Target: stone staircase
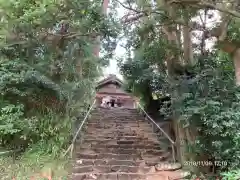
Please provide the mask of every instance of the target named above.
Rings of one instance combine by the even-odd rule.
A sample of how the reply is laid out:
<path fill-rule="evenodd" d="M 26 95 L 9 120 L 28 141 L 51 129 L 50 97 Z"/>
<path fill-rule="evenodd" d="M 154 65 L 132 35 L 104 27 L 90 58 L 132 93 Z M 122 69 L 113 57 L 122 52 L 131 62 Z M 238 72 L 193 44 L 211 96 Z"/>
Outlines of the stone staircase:
<path fill-rule="evenodd" d="M 83 131 L 76 143 L 72 175 L 71 179 L 74 180 L 167 180 L 180 179 L 184 177 L 184 173 L 181 169 L 181 165 L 177 163 L 171 163 L 172 158 L 171 149 L 165 138 L 163 137 L 158 138 L 155 132 L 154 134 L 150 123 L 135 110 L 127 109 L 110 109 L 98 108 L 93 111 L 91 116 L 86 125 L 85 131 Z"/>

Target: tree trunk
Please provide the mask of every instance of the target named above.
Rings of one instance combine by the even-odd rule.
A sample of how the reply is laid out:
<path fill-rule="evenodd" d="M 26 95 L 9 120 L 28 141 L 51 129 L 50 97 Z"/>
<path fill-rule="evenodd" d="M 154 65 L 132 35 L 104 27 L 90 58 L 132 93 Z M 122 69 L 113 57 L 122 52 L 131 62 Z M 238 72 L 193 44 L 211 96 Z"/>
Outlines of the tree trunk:
<path fill-rule="evenodd" d="M 240 48 L 238 48 L 235 52 L 233 58 L 235 69 L 236 83 L 237 86 L 240 86 Z"/>
<path fill-rule="evenodd" d="M 94 49 L 94 55 L 97 57 L 99 57 L 100 49 L 100 36 L 97 36 L 95 42 L 96 43 Z M 107 10 L 109 2 L 109 0 L 104 0 L 103 3 L 103 10 L 102 8 L 103 14 L 107 15 L 105 14 L 107 14 Z"/>
<path fill-rule="evenodd" d="M 180 163 L 184 165 L 184 162 L 186 162 L 185 155 L 185 149 L 186 145 L 185 141 L 183 127 L 182 129 L 181 125 L 177 119 L 173 119 L 172 121 L 174 133 L 176 137 L 175 141 L 176 143 L 176 150 L 177 148 L 176 154 L 176 158 Z"/>
<path fill-rule="evenodd" d="M 183 35 L 184 41 L 183 45 L 184 47 L 183 46 L 184 50 L 184 62 L 188 65 L 190 66 L 193 65 L 193 49 L 192 44 L 191 31 L 189 27 L 187 26 L 183 26 Z M 187 19 L 186 21 L 188 21 Z M 187 23 L 188 25 L 188 22 Z"/>

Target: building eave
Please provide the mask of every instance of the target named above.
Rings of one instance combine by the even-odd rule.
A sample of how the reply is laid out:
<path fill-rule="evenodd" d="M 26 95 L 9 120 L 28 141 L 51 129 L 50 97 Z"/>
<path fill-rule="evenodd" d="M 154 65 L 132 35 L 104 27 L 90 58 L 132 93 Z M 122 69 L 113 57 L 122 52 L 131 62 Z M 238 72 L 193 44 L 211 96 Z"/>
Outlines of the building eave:
<path fill-rule="evenodd" d="M 97 87 L 95 88 L 99 88 L 99 87 L 109 83 L 116 83 L 120 85 L 121 87 L 123 84 L 123 82 L 121 80 L 116 77 L 116 75 L 110 75 L 110 76 L 102 80 L 97 83 Z"/>

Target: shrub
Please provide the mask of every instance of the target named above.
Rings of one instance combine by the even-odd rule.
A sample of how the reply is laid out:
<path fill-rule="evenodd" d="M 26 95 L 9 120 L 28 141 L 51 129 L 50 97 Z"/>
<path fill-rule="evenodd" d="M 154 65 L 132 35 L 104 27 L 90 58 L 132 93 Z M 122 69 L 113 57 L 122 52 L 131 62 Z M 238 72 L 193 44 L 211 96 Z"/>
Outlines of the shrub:
<path fill-rule="evenodd" d="M 29 117 L 24 117 L 24 106 L 21 104 L 13 105 L 15 104 L 7 104 L 1 107 L 0 124 L 0 139 L 4 147 L 11 148 L 22 148 L 24 149 L 30 145 L 35 143 L 48 145 L 47 150 L 48 152 L 55 151 L 59 151 L 69 139 L 68 139 L 70 135 L 71 123 L 67 122 L 67 120 L 62 117 L 50 112 L 44 115 L 37 115 Z M 58 150 L 54 149 L 53 146 L 57 144 Z"/>

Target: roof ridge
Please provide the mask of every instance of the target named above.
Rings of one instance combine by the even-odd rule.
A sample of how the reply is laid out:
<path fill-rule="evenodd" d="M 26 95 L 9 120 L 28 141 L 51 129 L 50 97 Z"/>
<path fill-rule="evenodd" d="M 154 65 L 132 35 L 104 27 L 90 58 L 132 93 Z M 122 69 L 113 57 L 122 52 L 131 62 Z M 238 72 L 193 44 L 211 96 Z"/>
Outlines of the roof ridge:
<path fill-rule="evenodd" d="M 98 85 L 98 86 L 108 82 L 111 81 L 115 81 L 119 83 L 119 84 L 123 84 L 123 82 L 114 74 L 108 74 L 110 75 L 97 83 Z M 112 79 L 113 78 L 115 79 Z"/>

